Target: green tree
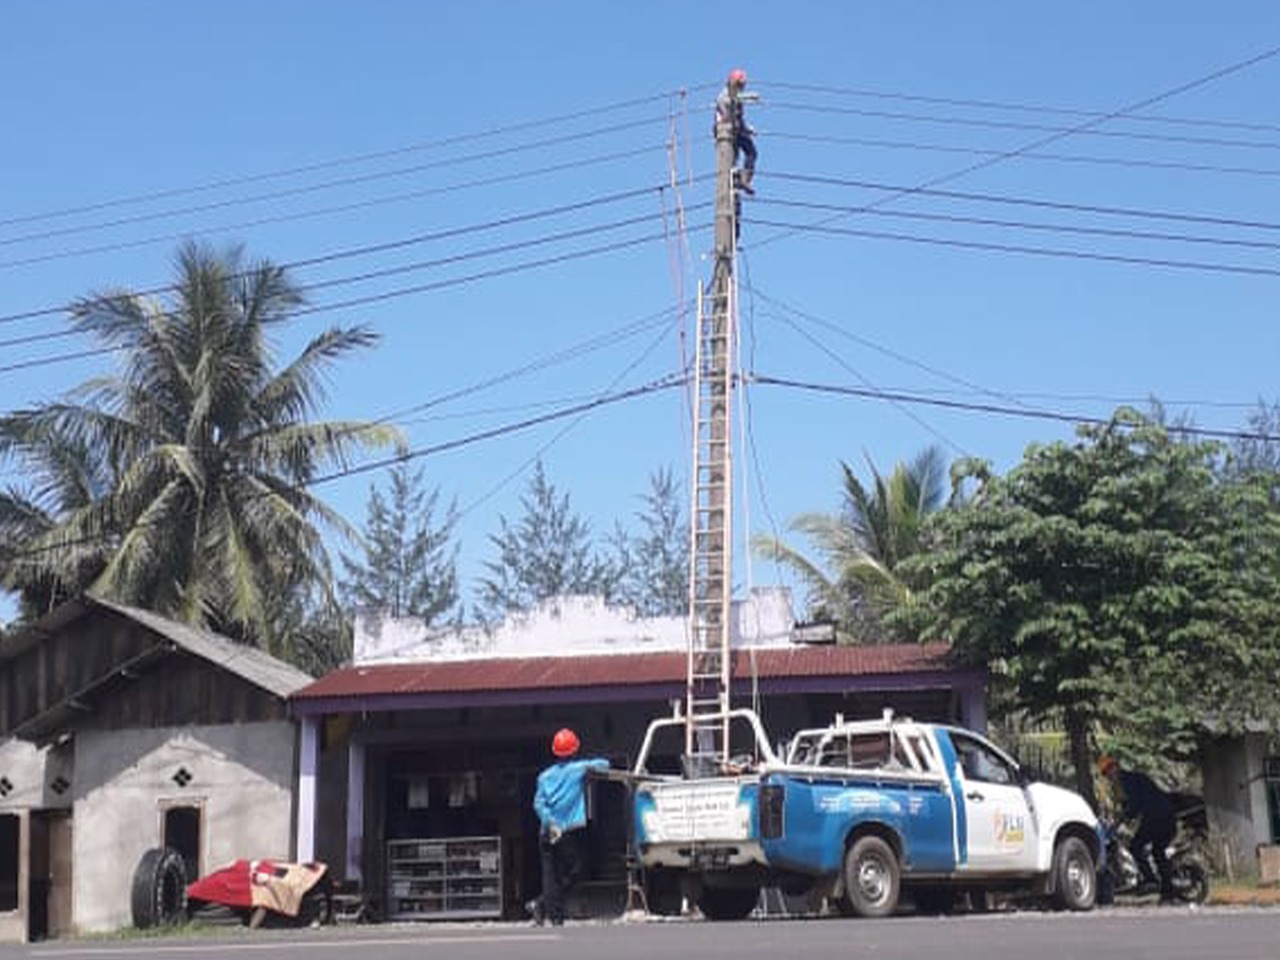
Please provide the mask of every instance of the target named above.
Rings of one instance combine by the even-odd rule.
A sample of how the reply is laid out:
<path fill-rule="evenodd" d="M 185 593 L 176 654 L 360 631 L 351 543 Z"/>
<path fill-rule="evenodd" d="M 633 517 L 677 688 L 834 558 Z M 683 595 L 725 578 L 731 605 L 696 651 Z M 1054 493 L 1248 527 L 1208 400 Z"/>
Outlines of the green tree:
<path fill-rule="evenodd" d="M 458 544 L 451 543 L 457 520 L 456 504 L 452 502 L 437 521 L 439 490 L 425 490 L 422 471 L 413 471 L 403 462 L 391 470 L 389 497 L 376 487 L 371 487 L 362 539 L 363 557 L 341 556 L 346 576 L 340 587 L 347 605 L 374 609 L 396 617 L 415 617 L 428 626 L 458 614 L 459 596 L 457 568 Z"/>
<path fill-rule="evenodd" d="M 94 454 L 82 440 L 48 430 L 39 411 L 19 411 L 0 419 L 0 455 L 25 483 L 0 491 L 0 568 L 6 575 L 5 585 L 18 593 L 20 620 L 36 619 L 71 597 L 81 584 L 92 582 L 105 564 L 109 546 L 105 541 L 78 543 L 62 557 L 58 566 L 20 562 L 33 545 L 57 528 L 60 519 L 90 506 L 113 487 L 108 462 Z"/>
<path fill-rule="evenodd" d="M 683 492 L 676 482 L 672 470 L 664 469 L 649 475 L 649 491 L 641 495 L 643 509 L 634 513 L 640 533 L 629 534 L 619 530 L 613 537 L 616 553 L 613 565 L 619 576 L 618 598 L 630 604 L 643 616 L 683 616 L 688 609 L 689 539 L 690 535 L 683 505 Z"/>
<path fill-rule="evenodd" d="M 4 558 L 3 582 L 29 600 L 86 590 L 225 633 L 275 652 L 285 650 L 285 640 L 273 629 L 272 604 L 314 586 L 332 593 L 330 562 L 321 538 L 321 526 L 347 531 L 344 521 L 307 489 L 324 467 L 345 467 L 355 451 L 391 445 L 399 439 L 395 428 L 363 422 L 318 422 L 311 420 L 324 396 L 324 374 L 334 362 L 377 342 L 368 327 L 332 328 L 311 339 L 291 362 L 276 368 L 270 335 L 288 321 L 304 300 L 283 269 L 264 260 L 246 265 L 238 248 L 219 254 L 195 243 L 180 247 L 173 293 L 163 300 L 125 291 L 90 296 L 73 306 L 73 329 L 123 354 L 123 372 L 87 382 L 59 401 L 9 414 L 0 429 L 11 455 L 30 457 L 58 449 L 87 453 L 106 489 L 85 487 L 75 498 L 36 488 L 28 500 L 43 503 L 48 524 Z"/>
<path fill-rule="evenodd" d="M 1131 410 L 1121 408 L 1107 425 L 1079 427 L 1079 442 L 1034 446 L 1005 478 L 988 476 L 970 502 L 932 515 L 926 534 L 933 548 L 906 561 L 901 573 L 918 587 L 912 603 L 895 618 L 921 636 L 948 637 L 960 661 L 990 668 L 998 705 L 1037 717 L 1061 716 L 1079 791 L 1092 796 L 1093 738 L 1099 730 L 1130 742 L 1132 754 L 1187 758 L 1205 727 L 1229 729 L 1270 712 L 1259 688 L 1273 682 L 1276 666 L 1277 520 L 1260 485 L 1220 484 L 1215 473 L 1221 451 L 1216 444 L 1174 441 L 1164 427 Z M 955 476 L 971 474 L 974 465 L 961 463 Z"/>
<path fill-rule="evenodd" d="M 612 599 L 618 576 L 616 567 L 598 554 L 593 543 L 590 524 L 572 510 L 568 493 L 560 494 L 546 476 L 542 463 L 537 461 L 526 494 L 520 499 L 524 514 L 514 523 L 500 515 L 500 532 L 489 538 L 498 556 L 484 564 L 490 575 L 480 581 L 478 604 L 481 615 L 488 620 L 500 619 L 509 613 L 529 611 L 543 600 L 566 594 L 600 595 Z"/>
<path fill-rule="evenodd" d="M 773 536 L 759 536 L 752 541 L 755 553 L 792 569 L 809 590 L 808 616 L 835 621 L 842 640 L 863 643 L 903 639 L 902 633 L 888 615 L 910 601 L 910 590 L 899 574 L 901 564 L 920 550 L 923 525 L 927 517 L 946 503 L 946 461 L 940 448 L 931 445 L 908 463 L 899 463 L 886 478 L 867 457 L 872 483 L 866 487 L 847 463 L 842 461 L 842 505 L 839 513 L 806 513 L 795 518 L 788 527 L 806 539 L 817 559 Z"/>

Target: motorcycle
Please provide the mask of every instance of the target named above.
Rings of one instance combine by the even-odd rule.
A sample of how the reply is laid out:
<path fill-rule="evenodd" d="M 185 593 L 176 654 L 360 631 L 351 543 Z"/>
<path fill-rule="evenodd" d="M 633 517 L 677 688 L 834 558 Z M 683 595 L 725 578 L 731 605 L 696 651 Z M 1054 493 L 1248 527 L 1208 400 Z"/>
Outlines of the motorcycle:
<path fill-rule="evenodd" d="M 1176 833 L 1166 851 L 1171 867 L 1172 891 L 1177 900 L 1189 904 L 1203 904 L 1208 897 L 1210 884 L 1208 866 L 1199 851 L 1207 832 L 1207 822 L 1203 800 L 1189 794 L 1174 794 Z M 1141 869 L 1128 846 L 1129 835 L 1120 825 L 1102 820 L 1099 827 L 1103 850 L 1099 865 L 1099 903 L 1113 903 L 1115 896 L 1141 896 L 1158 890 L 1144 888 Z"/>

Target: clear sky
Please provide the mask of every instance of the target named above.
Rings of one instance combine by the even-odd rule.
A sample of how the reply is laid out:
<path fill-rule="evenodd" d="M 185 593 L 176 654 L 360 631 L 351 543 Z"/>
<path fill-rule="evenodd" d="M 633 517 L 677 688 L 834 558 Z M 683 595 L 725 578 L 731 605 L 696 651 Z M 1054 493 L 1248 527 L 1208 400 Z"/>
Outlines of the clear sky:
<path fill-rule="evenodd" d="M 110 357 L 41 363 L 94 345 L 67 336 L 57 313 L 15 319 L 108 287 L 162 287 L 181 237 L 244 243 L 249 253 L 292 265 L 315 306 L 279 344 L 282 358 L 329 324 L 369 323 L 383 335 L 379 348 L 340 368 L 324 410 L 327 418 L 397 417 L 414 449 L 426 449 L 647 384 L 677 371 L 694 316 L 676 308 L 707 275 L 713 163 L 710 104 L 728 68 L 744 67 L 763 101 L 749 110 L 760 148 L 758 195 L 746 205 L 739 270 L 745 370 L 763 376 L 879 394 L 868 399 L 761 383 L 747 391 L 738 531 L 765 531 L 804 511 L 837 508 L 840 459 L 890 468 L 930 444 L 990 459 L 1002 473 L 1032 444 L 1071 436 L 1069 423 L 922 403 L 924 399 L 1097 418 L 1153 395 L 1207 429 L 1240 430 L 1253 404 L 1278 399 L 1276 294 L 1280 289 L 1280 55 L 1175 92 L 1280 45 L 1280 5 L 1262 0 L 1037 3 L 1015 2 L 414 2 L 8 0 L 0 12 L 0 410 L 47 400 L 109 367 Z M 685 483 L 691 458 L 686 398 L 667 390 L 419 459 L 429 481 L 462 509 L 463 577 L 470 589 L 502 514 L 514 520 L 535 458 L 600 534 L 634 514 L 651 471 L 670 466 Z M 326 483 L 320 492 L 357 525 L 378 471 Z M 774 571 L 739 563 L 738 585 L 773 583 Z"/>

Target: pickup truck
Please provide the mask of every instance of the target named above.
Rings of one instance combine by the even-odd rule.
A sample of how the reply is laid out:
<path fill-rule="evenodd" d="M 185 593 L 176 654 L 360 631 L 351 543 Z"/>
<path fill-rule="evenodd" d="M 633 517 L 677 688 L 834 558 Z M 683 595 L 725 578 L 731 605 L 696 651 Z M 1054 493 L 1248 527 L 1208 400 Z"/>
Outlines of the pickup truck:
<path fill-rule="evenodd" d="M 1058 909 L 1082 911 L 1094 907 L 1100 842 L 1097 819 L 1083 798 L 1069 791 L 1030 779 L 1013 759 L 976 732 L 893 717 L 849 722 L 838 716 L 829 726 L 798 731 L 780 750 L 771 746 L 758 717 L 749 710 L 734 710 L 724 717 L 755 743 L 724 770 L 659 772 L 649 770 L 655 744 L 665 730 L 684 727 L 679 716 L 651 722 L 633 770 L 635 851 L 644 870 L 651 911 L 666 912 L 682 897 L 691 897 L 708 919 L 742 919 L 756 907 L 762 887 L 825 897 L 847 916 L 878 917 L 894 912 L 904 891 L 920 910 L 945 910 L 961 893 L 1008 892 L 1048 898 Z"/>

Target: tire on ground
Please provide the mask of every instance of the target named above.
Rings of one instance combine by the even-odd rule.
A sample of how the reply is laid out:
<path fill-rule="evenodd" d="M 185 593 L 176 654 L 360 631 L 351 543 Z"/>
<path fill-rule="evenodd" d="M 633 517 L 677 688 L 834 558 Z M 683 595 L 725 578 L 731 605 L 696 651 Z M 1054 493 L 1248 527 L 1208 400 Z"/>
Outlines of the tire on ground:
<path fill-rule="evenodd" d="M 143 929 L 177 922 L 185 917 L 187 905 L 185 863 L 182 856 L 171 848 L 153 848 L 144 853 L 134 872 L 131 889 L 131 912 L 135 927 Z"/>
<path fill-rule="evenodd" d="M 897 908 L 900 889 L 900 865 L 896 854 L 888 842 L 876 835 L 866 835 L 855 840 L 846 853 L 844 865 L 844 892 L 841 912 L 846 915 L 870 918 L 887 916 Z"/>
<path fill-rule="evenodd" d="M 1074 911 L 1089 911 L 1095 906 L 1098 890 L 1097 871 L 1093 856 L 1085 842 L 1078 837 L 1067 836 L 1058 843 L 1053 860 L 1053 903 L 1059 909 Z"/>

